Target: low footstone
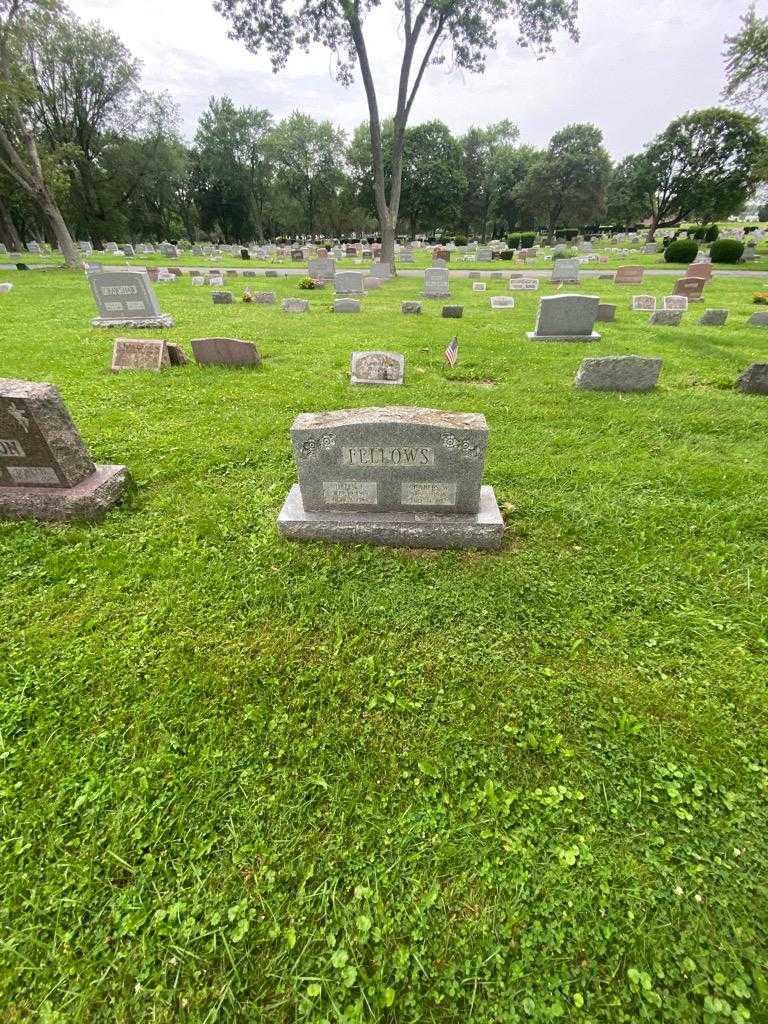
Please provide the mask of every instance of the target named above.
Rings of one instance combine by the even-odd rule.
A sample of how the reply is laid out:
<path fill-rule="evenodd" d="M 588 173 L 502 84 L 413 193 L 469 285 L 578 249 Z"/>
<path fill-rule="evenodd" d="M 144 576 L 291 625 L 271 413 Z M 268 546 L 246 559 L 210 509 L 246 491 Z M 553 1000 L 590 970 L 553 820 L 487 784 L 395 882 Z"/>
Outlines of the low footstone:
<path fill-rule="evenodd" d="M 655 312 L 657 307 L 657 300 L 655 296 L 641 295 L 637 295 L 632 297 L 631 307 L 632 311 Z"/>
<path fill-rule="evenodd" d="M 510 309 L 515 309 L 515 302 L 514 298 L 506 296 L 493 296 L 490 300 L 490 305 L 493 310 Z"/>
<path fill-rule="evenodd" d="M 279 276 L 276 270 L 267 269 L 264 274 L 265 278 L 276 278 Z"/>
<path fill-rule="evenodd" d="M 703 326 L 725 326 L 728 316 L 728 309 L 709 309 L 704 311 L 697 324 Z"/>
<path fill-rule="evenodd" d="M 212 293 L 213 305 L 224 304 L 233 304 L 233 293 L 226 291 L 215 291 Z"/>
<path fill-rule="evenodd" d="M 452 305 L 450 306 L 444 306 L 441 314 L 443 318 L 454 318 L 458 319 L 463 317 L 464 306 Z"/>
<path fill-rule="evenodd" d="M 187 365 L 187 360 L 186 355 L 183 349 L 180 345 L 173 343 L 167 343 L 166 346 L 171 365 L 178 366 L 182 366 Z"/>
<path fill-rule="evenodd" d="M 334 301 L 333 306 L 333 312 L 338 313 L 345 314 L 360 313 L 362 309 L 360 300 L 349 298 L 342 298 Z"/>
<path fill-rule="evenodd" d="M 6 379 L 0 382 L 0 519 L 13 520 L 69 521 L 76 520 L 97 521 L 125 495 L 130 479 L 126 466 L 94 464 L 57 390 L 53 385 Z"/>
<path fill-rule="evenodd" d="M 365 277 L 363 280 L 363 287 L 365 291 L 377 290 L 381 288 L 381 279 L 374 277 Z"/>
<path fill-rule="evenodd" d="M 348 410 L 300 415 L 293 423 L 291 434 L 300 483 L 292 488 L 277 521 L 280 533 L 289 539 L 369 543 L 400 547 L 497 549 L 502 544 L 504 525 L 492 489 L 482 485 L 488 429 L 483 416 L 405 407 Z"/>
<path fill-rule="evenodd" d="M 215 365 L 245 367 L 255 367 L 260 365 L 261 359 L 259 353 L 251 342 L 234 339 L 218 338 L 206 338 L 192 340 L 192 348 L 195 359 L 200 365 Z"/>
<path fill-rule="evenodd" d="M 614 322 L 616 315 L 616 305 L 605 303 L 600 303 L 598 307 L 598 311 L 596 319 L 599 322 Z"/>
<path fill-rule="evenodd" d="M 351 362 L 351 384 L 356 385 L 398 385 L 403 384 L 405 357 L 398 353 L 377 351 L 353 352 Z"/>
<path fill-rule="evenodd" d="M 420 302 L 412 301 L 405 301 L 401 303 L 401 313 L 407 315 L 419 315 L 422 311 L 422 305 Z"/>
<path fill-rule="evenodd" d="M 654 326 L 666 326 L 675 327 L 679 326 L 682 320 L 682 311 L 670 310 L 656 310 L 651 317 L 649 323 Z"/>
<path fill-rule="evenodd" d="M 253 301 L 255 304 L 272 305 L 276 303 L 277 298 L 275 292 L 257 292 L 253 294 Z"/>
<path fill-rule="evenodd" d="M 289 313 L 307 313 L 309 310 L 309 301 L 304 299 L 290 298 L 285 298 L 282 303 L 282 311 Z"/>
<path fill-rule="evenodd" d="M 742 393 L 768 395 L 768 363 L 754 363 L 747 368 L 738 379 L 737 387 Z"/>
<path fill-rule="evenodd" d="M 649 391 L 657 386 L 663 360 L 636 356 L 622 356 L 620 357 L 590 358 L 583 361 L 575 377 L 574 384 L 575 388 L 600 391 L 633 392 Z"/>
<path fill-rule="evenodd" d="M 748 326 L 768 327 L 768 312 L 758 312 L 751 316 L 748 321 Z"/>
<path fill-rule="evenodd" d="M 170 357 L 165 342 L 161 340 L 149 339 L 136 339 L 116 338 L 113 347 L 111 370 L 115 372 L 127 370 L 142 370 L 159 372 L 163 368 L 171 365 Z"/>

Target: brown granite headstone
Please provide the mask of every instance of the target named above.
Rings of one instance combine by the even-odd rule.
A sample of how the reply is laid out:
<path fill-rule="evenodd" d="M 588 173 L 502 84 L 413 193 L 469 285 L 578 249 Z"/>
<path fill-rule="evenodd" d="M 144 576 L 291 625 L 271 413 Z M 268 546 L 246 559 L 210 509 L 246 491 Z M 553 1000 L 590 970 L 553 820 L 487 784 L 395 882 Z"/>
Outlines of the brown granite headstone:
<path fill-rule="evenodd" d="M 204 339 L 194 339 L 191 344 L 194 356 L 197 362 L 202 365 L 213 365 L 247 367 L 255 367 L 260 365 L 261 358 L 255 347 L 251 342 L 234 339 L 220 338 L 206 338 Z"/>

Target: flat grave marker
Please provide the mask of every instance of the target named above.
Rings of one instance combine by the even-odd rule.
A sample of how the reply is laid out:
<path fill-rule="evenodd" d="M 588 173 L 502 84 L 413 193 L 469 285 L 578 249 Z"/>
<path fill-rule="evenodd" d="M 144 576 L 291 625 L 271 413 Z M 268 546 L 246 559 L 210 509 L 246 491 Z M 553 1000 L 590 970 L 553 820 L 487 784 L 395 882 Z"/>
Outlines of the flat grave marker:
<path fill-rule="evenodd" d="M 353 352 L 351 360 L 351 384 L 356 385 L 403 385 L 405 357 L 398 353 L 379 351 L 368 351 L 366 352 Z"/>

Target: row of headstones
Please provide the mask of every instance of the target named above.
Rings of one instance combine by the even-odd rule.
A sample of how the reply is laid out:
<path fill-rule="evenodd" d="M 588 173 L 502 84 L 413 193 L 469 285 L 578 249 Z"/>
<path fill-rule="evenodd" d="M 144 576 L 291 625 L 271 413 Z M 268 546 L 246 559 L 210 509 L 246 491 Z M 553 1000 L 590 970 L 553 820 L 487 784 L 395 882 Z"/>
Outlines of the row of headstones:
<path fill-rule="evenodd" d="M 662 359 L 631 355 L 627 356 L 588 358 L 583 360 L 574 379 L 574 386 L 579 389 L 620 393 L 649 392 L 657 386 L 662 368 Z M 173 365 L 186 365 L 187 359 L 181 347 L 161 340 L 117 338 L 114 343 L 111 368 L 113 372 L 128 370 L 160 371 Z M 381 351 L 352 352 L 349 381 L 353 385 L 400 385 L 404 383 L 405 357 L 400 353 Z M 227 338 L 193 339 L 191 343 L 196 363 L 207 366 L 258 367 L 262 358 L 252 342 Z M 768 363 L 750 365 L 737 380 L 736 386 L 742 393 L 768 394 Z"/>

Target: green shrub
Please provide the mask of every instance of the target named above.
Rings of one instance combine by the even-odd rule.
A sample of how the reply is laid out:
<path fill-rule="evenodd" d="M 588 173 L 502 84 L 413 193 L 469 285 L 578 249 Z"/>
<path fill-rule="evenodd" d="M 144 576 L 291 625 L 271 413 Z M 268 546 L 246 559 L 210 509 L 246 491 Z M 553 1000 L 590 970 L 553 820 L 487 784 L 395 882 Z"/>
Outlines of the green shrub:
<path fill-rule="evenodd" d="M 521 247 L 526 248 L 530 248 L 534 246 L 536 242 L 536 232 L 522 232 L 520 236 L 521 242 Z"/>
<path fill-rule="evenodd" d="M 507 234 L 506 239 L 509 249 L 515 249 L 521 247 L 521 234 L 517 232 Z"/>
<path fill-rule="evenodd" d="M 710 251 L 710 255 L 713 263 L 725 263 L 730 264 L 739 262 L 744 252 L 745 247 L 744 243 L 736 239 L 721 239 L 713 242 Z"/>
<path fill-rule="evenodd" d="M 454 244 L 458 247 L 466 247 L 468 243 L 466 236 L 458 235 L 453 238 Z"/>
<path fill-rule="evenodd" d="M 501 260 L 510 261 L 514 259 L 515 255 L 515 249 L 508 249 L 500 251 L 496 254 L 497 258 Z"/>
<path fill-rule="evenodd" d="M 716 241 L 719 237 L 719 227 L 715 224 L 711 224 L 707 229 L 704 237 L 705 241 L 711 243 Z"/>
<path fill-rule="evenodd" d="M 695 260 L 699 250 L 699 246 L 695 240 L 678 239 L 669 243 L 666 248 L 664 254 L 665 261 L 669 263 L 678 263 L 689 264 Z"/>
<path fill-rule="evenodd" d="M 698 241 L 703 241 L 705 237 L 707 231 L 706 227 L 702 226 L 697 228 L 691 232 L 689 230 L 689 236 Z"/>

